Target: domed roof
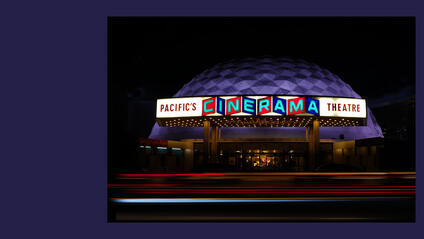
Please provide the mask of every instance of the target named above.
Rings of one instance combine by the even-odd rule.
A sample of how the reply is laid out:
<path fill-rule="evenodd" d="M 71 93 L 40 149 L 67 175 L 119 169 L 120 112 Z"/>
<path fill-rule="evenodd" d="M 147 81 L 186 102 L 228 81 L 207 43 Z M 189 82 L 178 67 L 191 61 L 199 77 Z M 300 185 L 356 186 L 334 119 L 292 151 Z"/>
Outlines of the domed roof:
<path fill-rule="evenodd" d="M 303 60 L 294 60 L 287 58 L 247 58 L 240 60 L 232 60 L 225 63 L 218 64 L 195 77 L 173 96 L 175 97 L 190 96 L 221 95 L 259 95 L 263 94 L 286 95 L 315 95 L 348 97 L 361 98 L 358 94 L 354 92 L 350 86 L 342 81 L 339 77 L 313 63 L 309 63 Z"/>
<path fill-rule="evenodd" d="M 303 60 L 295 60 L 288 58 L 266 58 L 247 58 L 218 64 L 211 68 L 204 71 L 182 87 L 173 97 L 217 95 L 307 95 L 361 98 L 353 89 L 336 75 L 317 65 Z M 304 128 L 223 128 L 221 136 L 231 138 L 279 138 L 292 137 L 305 138 Z M 338 138 L 340 134 L 344 134 L 345 139 L 353 139 L 377 137 L 383 137 L 381 129 L 367 106 L 367 126 L 353 127 L 320 127 L 320 138 Z M 201 128 L 174 128 L 160 127 L 155 123 L 149 138 L 168 139 L 202 138 L 203 132 Z"/>

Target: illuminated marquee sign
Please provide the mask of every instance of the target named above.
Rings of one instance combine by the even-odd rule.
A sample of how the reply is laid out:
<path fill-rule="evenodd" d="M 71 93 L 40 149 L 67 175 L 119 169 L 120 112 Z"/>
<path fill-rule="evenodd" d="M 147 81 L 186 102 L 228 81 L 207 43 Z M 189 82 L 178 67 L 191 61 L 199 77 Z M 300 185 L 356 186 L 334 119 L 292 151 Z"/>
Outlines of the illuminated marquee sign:
<path fill-rule="evenodd" d="M 346 117 L 357 118 L 366 118 L 366 102 L 364 99 L 348 98 L 322 97 L 296 96 L 217 96 L 215 97 L 197 97 L 158 99 L 157 103 L 156 118 L 163 118 L 190 117 L 213 116 L 289 116 L 295 115 L 300 116 Z"/>

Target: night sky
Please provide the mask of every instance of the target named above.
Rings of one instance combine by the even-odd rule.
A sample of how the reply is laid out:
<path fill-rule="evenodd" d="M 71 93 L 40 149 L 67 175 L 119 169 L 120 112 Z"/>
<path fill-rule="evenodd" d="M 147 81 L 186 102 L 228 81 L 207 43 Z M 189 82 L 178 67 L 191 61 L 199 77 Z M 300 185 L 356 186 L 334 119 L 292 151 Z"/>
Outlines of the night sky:
<path fill-rule="evenodd" d="M 155 98 L 171 97 L 185 84 L 198 74 L 218 63 L 237 58 L 266 56 L 299 58 L 320 65 L 338 76 L 364 98 L 371 99 L 394 93 L 405 86 L 411 86 L 410 94 L 414 94 L 415 80 L 415 18 L 301 18 L 188 18 L 121 18 L 113 17 L 108 19 L 109 24 L 108 35 L 109 103 L 109 118 L 110 126 L 115 129 L 111 133 L 123 136 L 124 131 L 134 137 L 147 137 L 154 122 Z"/>

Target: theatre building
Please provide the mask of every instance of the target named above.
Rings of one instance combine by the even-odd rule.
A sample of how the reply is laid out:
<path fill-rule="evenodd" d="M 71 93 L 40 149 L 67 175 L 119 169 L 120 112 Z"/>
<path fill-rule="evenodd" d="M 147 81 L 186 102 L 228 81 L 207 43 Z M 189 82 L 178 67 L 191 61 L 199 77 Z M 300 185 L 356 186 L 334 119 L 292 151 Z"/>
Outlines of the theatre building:
<path fill-rule="evenodd" d="M 368 171 L 378 170 L 382 160 L 383 138 L 381 129 L 369 108 L 366 101 L 337 76 L 315 64 L 287 58 L 246 58 L 222 63 L 204 71 L 182 87 L 172 98 L 156 100 L 156 122 L 148 139 L 139 139 L 138 167 L 152 172 L 205 171 L 308 171 L 325 170 L 329 166 L 339 165 L 357 170 Z"/>

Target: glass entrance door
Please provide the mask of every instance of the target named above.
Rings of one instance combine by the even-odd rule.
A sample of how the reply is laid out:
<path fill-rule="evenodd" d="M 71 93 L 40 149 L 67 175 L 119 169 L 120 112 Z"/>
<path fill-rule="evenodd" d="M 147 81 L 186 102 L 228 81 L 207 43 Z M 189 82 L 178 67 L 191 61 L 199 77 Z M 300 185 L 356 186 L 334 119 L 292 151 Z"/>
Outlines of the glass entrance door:
<path fill-rule="evenodd" d="M 262 171 L 263 170 L 270 170 L 274 171 L 280 169 L 282 165 L 281 164 L 282 159 L 281 154 L 277 153 L 247 153 L 243 155 L 242 159 L 244 163 L 245 169 L 256 170 Z"/>
<path fill-rule="evenodd" d="M 289 171 L 304 171 L 305 161 L 305 154 L 301 153 L 294 153 L 290 152 L 284 155 L 284 162 L 286 166 Z"/>

